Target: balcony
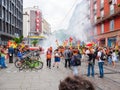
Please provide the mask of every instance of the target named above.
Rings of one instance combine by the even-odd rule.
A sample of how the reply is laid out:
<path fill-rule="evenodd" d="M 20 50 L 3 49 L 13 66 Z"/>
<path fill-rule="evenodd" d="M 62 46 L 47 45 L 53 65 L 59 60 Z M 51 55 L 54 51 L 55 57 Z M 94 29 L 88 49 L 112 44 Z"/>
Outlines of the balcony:
<path fill-rule="evenodd" d="M 106 14 L 104 17 L 97 19 L 97 22 L 93 25 L 97 25 L 105 21 L 113 18 L 120 15 L 120 8 L 116 8 L 118 9 L 115 9 L 114 14 L 110 15 L 110 13 Z"/>

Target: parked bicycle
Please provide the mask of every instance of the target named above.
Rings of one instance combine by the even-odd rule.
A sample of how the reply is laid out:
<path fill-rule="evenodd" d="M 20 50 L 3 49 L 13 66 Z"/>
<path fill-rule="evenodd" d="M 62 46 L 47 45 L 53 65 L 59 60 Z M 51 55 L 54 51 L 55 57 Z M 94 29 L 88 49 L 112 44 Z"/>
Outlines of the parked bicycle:
<path fill-rule="evenodd" d="M 23 60 L 21 60 L 21 59 L 17 57 L 15 62 L 14 63 L 17 68 L 19 68 L 19 70 L 27 69 L 31 68 L 29 69 L 34 69 L 38 70 L 43 68 L 43 62 L 41 60 L 40 55 L 37 55 L 39 54 L 35 51 L 34 51 L 32 52 L 31 52 L 28 54 L 24 56 Z"/>

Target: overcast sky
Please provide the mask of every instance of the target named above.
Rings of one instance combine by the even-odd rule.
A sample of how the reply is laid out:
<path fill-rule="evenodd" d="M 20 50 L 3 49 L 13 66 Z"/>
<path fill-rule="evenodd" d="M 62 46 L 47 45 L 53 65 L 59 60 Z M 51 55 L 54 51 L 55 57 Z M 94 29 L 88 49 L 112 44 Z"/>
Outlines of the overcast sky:
<path fill-rule="evenodd" d="M 67 27 L 69 23 L 69 20 L 71 16 L 74 9 L 74 7 L 82 0 L 23 0 L 23 2 L 24 8 L 28 7 L 39 6 L 40 10 L 41 9 L 43 16 L 48 22 L 51 26 L 52 31 L 64 28 L 68 28 Z M 73 6 L 74 6 L 73 9 L 72 6 Z M 72 9 L 71 11 L 71 7 Z M 67 14 L 67 18 L 66 16 Z"/>

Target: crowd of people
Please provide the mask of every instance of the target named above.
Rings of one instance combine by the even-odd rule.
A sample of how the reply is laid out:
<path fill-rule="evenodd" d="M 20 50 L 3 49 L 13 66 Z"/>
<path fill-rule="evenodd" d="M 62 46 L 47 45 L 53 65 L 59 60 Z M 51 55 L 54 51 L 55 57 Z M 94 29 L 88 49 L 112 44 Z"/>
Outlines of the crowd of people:
<path fill-rule="evenodd" d="M 113 68 L 117 67 L 116 66 L 116 61 L 117 63 L 120 59 L 120 49 L 104 47 L 78 47 L 80 48 L 76 47 L 65 47 L 65 48 L 61 46 L 54 50 L 54 52 L 53 52 L 51 47 L 47 49 L 46 56 L 47 68 L 48 66 L 51 70 L 51 60 L 53 56 L 54 58 L 54 62 L 53 67 L 55 67 L 55 65 L 58 69 L 59 68 L 59 64 L 61 60 L 64 61 L 65 65 L 63 66 L 66 68 L 72 68 L 73 72 L 73 75 L 78 75 L 78 66 L 82 65 L 81 64 L 81 61 L 86 61 L 87 65 L 87 75 L 89 78 L 90 74 L 93 78 L 95 73 L 94 66 L 97 60 L 98 64 L 99 72 L 100 76 L 98 77 L 103 78 L 104 76 L 104 69 L 103 65 L 108 65 L 108 64 L 112 65 Z"/>
<path fill-rule="evenodd" d="M 104 77 L 104 69 L 103 65 L 110 65 L 114 68 L 116 68 L 116 63 L 120 61 L 120 48 L 116 49 L 117 48 L 101 47 L 73 47 L 67 46 L 65 47 L 61 46 L 60 46 L 56 49 L 54 51 L 52 47 L 50 47 L 48 48 L 45 54 L 46 54 L 46 66 L 50 69 L 55 67 L 60 68 L 60 63 L 61 61 L 64 62 L 64 67 L 72 69 L 73 73 L 73 77 L 69 77 L 65 78 L 66 79 L 61 82 L 60 81 L 59 90 L 74 90 L 75 87 L 76 88 L 82 88 L 86 88 L 86 90 L 88 90 L 90 89 L 88 88 L 92 88 L 89 90 L 93 90 L 94 90 L 94 88 L 92 84 L 88 81 L 81 77 L 79 77 L 79 70 L 77 70 L 81 67 L 77 67 L 82 65 L 83 61 L 85 61 L 87 65 L 87 74 L 88 78 L 90 76 L 94 77 L 95 73 L 95 69 L 94 68 L 96 63 L 98 63 L 99 73 L 99 77 L 102 78 Z M 9 60 L 9 63 L 13 63 L 13 59 L 14 57 L 18 57 L 22 60 L 23 55 L 30 52 L 29 47 L 27 45 L 23 47 L 20 45 L 17 46 L 17 48 L 13 48 L 12 46 L 8 47 L 9 46 L 0 45 L 0 68 L 7 68 L 6 60 Z M 76 81 L 74 82 L 76 82 L 75 85 L 74 85 L 71 87 L 72 82 Z M 51 63 L 53 58 L 54 58 L 54 60 L 53 64 Z M 76 87 L 76 83 L 78 84 L 80 84 Z M 68 88 L 73 88 L 73 89 L 66 89 Z M 88 87 L 85 85 L 86 83 L 88 86 Z"/>
<path fill-rule="evenodd" d="M 11 45 L 12 46 L 4 45 L 0 45 L 0 68 L 2 69 L 7 68 L 7 65 L 6 60 L 10 61 L 9 62 L 9 63 L 13 63 L 16 58 L 18 58 L 22 61 L 19 62 L 22 62 L 24 56 L 30 52 L 31 51 L 28 45 L 23 45 L 25 46 L 19 45 L 15 48 Z"/>

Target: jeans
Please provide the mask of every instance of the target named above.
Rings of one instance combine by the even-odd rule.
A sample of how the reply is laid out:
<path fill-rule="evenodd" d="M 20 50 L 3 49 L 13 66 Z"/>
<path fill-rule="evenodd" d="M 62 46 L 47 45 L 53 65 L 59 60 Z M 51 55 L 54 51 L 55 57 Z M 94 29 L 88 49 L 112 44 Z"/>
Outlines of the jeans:
<path fill-rule="evenodd" d="M 111 66 L 112 62 L 112 59 L 109 55 L 108 60 L 108 62 Z"/>
<path fill-rule="evenodd" d="M 104 77 L 104 67 L 103 69 L 104 62 L 98 62 L 99 69 L 100 77 Z"/>
<path fill-rule="evenodd" d="M 65 67 L 69 66 L 70 68 L 70 60 L 72 59 L 65 59 Z M 68 62 L 68 66 L 67 64 Z"/>
<path fill-rule="evenodd" d="M 9 63 L 13 63 L 13 54 L 10 54 L 9 52 Z"/>
<path fill-rule="evenodd" d="M 51 65 L 51 59 L 47 59 L 47 65 L 50 69 Z"/>
<path fill-rule="evenodd" d="M 6 68 L 5 59 L 5 57 L 0 57 L 1 61 L 0 59 L 1 63 L 0 63 L 2 68 Z"/>
<path fill-rule="evenodd" d="M 94 64 L 88 64 L 88 71 L 87 76 L 90 76 L 90 71 L 92 71 L 91 75 L 94 77 Z"/>
<path fill-rule="evenodd" d="M 78 66 L 73 66 L 73 75 L 77 76 L 78 74 Z"/>

